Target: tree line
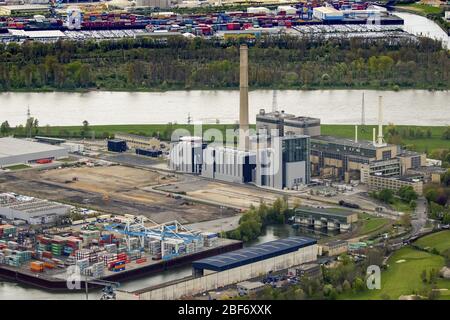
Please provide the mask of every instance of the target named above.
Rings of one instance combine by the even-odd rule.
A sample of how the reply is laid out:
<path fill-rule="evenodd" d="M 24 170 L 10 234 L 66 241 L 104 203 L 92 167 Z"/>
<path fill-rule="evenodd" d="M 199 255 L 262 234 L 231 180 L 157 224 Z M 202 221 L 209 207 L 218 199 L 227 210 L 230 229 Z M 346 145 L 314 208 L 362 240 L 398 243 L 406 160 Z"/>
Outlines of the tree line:
<path fill-rule="evenodd" d="M 239 42 L 244 40 L 188 39 L 175 37 L 164 40 L 146 38 L 79 42 L 64 40 L 53 43 L 28 42 L 21 45 L 16 43 L 0 44 L 0 90 L 65 90 L 88 89 L 123 90 L 215 89 L 239 87 Z M 450 82 L 449 72 L 450 68 L 449 52 L 443 49 L 439 42 L 424 37 L 416 40 L 408 39 L 389 42 L 371 39 L 312 39 L 287 36 L 260 38 L 250 44 L 249 56 L 250 64 L 249 68 L 250 86 L 254 88 L 361 88 L 365 87 L 394 89 L 411 88 L 448 89 Z"/>

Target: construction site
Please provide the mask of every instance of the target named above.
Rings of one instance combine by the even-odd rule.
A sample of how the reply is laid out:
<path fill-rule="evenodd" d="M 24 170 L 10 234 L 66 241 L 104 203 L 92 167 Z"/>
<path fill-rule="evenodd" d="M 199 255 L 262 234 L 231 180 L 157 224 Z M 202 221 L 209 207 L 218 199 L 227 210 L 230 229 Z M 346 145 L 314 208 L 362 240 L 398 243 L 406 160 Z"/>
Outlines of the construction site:
<path fill-rule="evenodd" d="M 65 203 L 87 207 L 109 213 L 121 214 L 126 213 L 145 216 L 159 223 L 175 220 L 185 223 L 189 223 L 214 219 L 221 215 L 225 217 L 235 214 L 234 210 L 221 210 L 214 206 L 185 200 L 174 195 L 153 192 L 148 188 L 163 183 L 173 183 L 184 179 L 183 177 L 170 174 L 123 166 L 89 166 L 83 165 L 64 168 L 57 168 L 49 170 L 31 170 L 7 173 L 0 175 L 0 190 L 4 192 L 14 192 Z"/>

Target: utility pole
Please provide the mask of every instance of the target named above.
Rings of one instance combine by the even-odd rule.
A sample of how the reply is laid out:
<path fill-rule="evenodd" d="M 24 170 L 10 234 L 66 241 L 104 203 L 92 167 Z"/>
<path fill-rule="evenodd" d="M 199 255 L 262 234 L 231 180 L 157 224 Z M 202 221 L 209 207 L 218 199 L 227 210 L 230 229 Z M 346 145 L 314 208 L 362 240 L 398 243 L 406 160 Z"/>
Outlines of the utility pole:
<path fill-rule="evenodd" d="M 365 104 L 364 97 L 364 91 L 362 94 L 362 103 L 361 118 L 361 125 L 365 126 L 365 107 L 364 102 Z"/>
<path fill-rule="evenodd" d="M 31 136 L 32 128 L 33 124 L 31 120 L 31 114 L 29 105 L 28 104 L 27 111 L 27 117 L 26 124 L 29 125 L 28 131 L 27 133 L 27 137 L 30 138 L 31 138 Z"/>

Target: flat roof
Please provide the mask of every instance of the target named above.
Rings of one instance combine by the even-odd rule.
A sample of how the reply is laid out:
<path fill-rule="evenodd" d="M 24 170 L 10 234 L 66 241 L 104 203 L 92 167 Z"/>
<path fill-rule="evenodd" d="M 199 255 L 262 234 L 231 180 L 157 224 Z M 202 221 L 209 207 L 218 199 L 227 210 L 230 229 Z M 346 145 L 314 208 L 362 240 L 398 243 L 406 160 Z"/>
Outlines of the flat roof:
<path fill-rule="evenodd" d="M 356 212 L 351 211 L 350 209 L 346 209 L 338 207 L 318 208 L 302 207 L 300 207 L 296 209 L 303 211 L 314 212 L 322 214 L 337 215 L 346 217 L 356 213 Z"/>
<path fill-rule="evenodd" d="M 316 136 L 311 138 L 312 140 L 316 140 L 321 141 L 353 147 L 358 148 L 362 148 L 367 149 L 376 150 L 381 147 L 374 145 L 372 141 L 364 140 L 359 140 L 356 143 L 354 139 L 335 137 L 336 136 L 319 135 L 321 136 Z M 383 146 L 382 147 L 392 146 L 391 144 L 387 144 Z"/>
<path fill-rule="evenodd" d="M 8 137 L 3 137 L 5 138 L 0 138 L 0 158 L 23 155 L 24 154 L 29 154 L 42 152 L 61 151 L 66 149 L 61 147 L 27 140 Z"/>
<path fill-rule="evenodd" d="M 313 245 L 317 243 L 315 239 L 304 237 L 290 237 L 281 239 L 260 244 L 250 247 L 219 255 L 195 261 L 194 261 L 192 265 L 194 269 L 203 269 L 217 271 L 222 271 L 234 268 L 285 254 L 296 251 L 301 248 Z"/>

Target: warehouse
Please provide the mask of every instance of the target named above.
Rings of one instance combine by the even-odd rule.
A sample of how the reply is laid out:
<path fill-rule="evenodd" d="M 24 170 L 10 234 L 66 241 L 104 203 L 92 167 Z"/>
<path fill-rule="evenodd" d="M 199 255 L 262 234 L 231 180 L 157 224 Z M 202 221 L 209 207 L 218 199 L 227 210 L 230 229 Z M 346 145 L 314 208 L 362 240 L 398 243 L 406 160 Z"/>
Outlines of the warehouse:
<path fill-rule="evenodd" d="M 10 166 L 12 165 L 33 163 L 38 160 L 45 159 L 55 160 L 53 159 L 68 158 L 68 150 L 64 148 L 56 146 L 20 139 L 6 137 L 4 138 L 0 138 L 0 167 Z"/>
<path fill-rule="evenodd" d="M 0 216 L 7 219 L 13 220 L 18 219 L 23 220 L 30 224 L 35 224 L 50 223 L 56 221 L 58 217 L 68 215 L 70 211 L 70 206 L 58 203 L 26 196 L 9 193 L 0 194 Z"/>
<path fill-rule="evenodd" d="M 291 237 L 277 240 L 276 240 L 216 256 L 196 261 L 192 263 L 194 276 L 206 275 L 215 272 L 230 271 L 238 273 L 239 269 L 247 267 L 258 269 L 262 273 L 266 273 L 272 270 L 276 265 L 286 263 L 295 257 L 300 258 L 304 258 L 309 261 L 315 260 L 317 252 L 316 240 L 304 237 Z M 307 262 L 306 260 L 295 264 L 299 264 Z"/>
<path fill-rule="evenodd" d="M 267 273 L 280 271 L 298 265 L 311 262 L 317 259 L 318 250 L 317 241 L 313 239 L 304 237 L 290 237 L 265 243 L 204 259 L 193 262 L 193 271 L 194 277 L 178 281 L 162 286 L 155 286 L 151 288 L 139 290 L 134 292 L 117 291 L 117 299 L 162 300 L 172 300 L 195 295 L 252 279 Z"/>

